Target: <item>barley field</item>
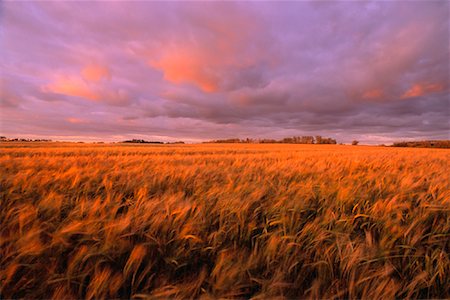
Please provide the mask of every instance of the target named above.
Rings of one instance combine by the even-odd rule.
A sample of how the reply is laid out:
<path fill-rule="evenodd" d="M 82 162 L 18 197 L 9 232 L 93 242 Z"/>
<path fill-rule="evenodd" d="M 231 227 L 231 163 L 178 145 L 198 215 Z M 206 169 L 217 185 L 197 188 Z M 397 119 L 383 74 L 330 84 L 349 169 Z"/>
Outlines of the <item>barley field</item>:
<path fill-rule="evenodd" d="M 78 299 L 129 298 L 255 298 L 321 299 L 352 298 L 374 299 L 413 298 L 450 298 L 450 150 L 331 145 L 208 144 L 196 145 L 151 145 L 48 143 L 1 143 L 0 151 L 0 298 Z"/>

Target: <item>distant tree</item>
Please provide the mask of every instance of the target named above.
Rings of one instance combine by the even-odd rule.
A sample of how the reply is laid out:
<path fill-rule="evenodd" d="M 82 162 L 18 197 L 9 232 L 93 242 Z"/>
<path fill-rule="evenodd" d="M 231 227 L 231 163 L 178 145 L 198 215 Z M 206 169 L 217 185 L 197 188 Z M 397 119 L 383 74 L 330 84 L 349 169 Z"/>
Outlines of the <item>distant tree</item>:
<path fill-rule="evenodd" d="M 259 143 L 278 143 L 278 141 L 273 139 L 261 139 L 260 138 Z"/>
<path fill-rule="evenodd" d="M 316 136 L 315 139 L 316 144 L 335 144 L 337 143 L 335 139 L 323 137 L 321 136 Z"/>
<path fill-rule="evenodd" d="M 241 140 L 238 138 L 231 138 L 229 139 L 215 140 L 207 142 L 208 143 L 241 143 Z"/>
<path fill-rule="evenodd" d="M 359 141 L 355 140 L 353 140 L 352 142 L 352 146 L 353 145 L 355 146 L 359 144 Z"/>
<path fill-rule="evenodd" d="M 283 143 L 287 143 L 291 144 L 294 143 L 294 139 L 292 138 L 284 138 L 280 141 Z"/>
<path fill-rule="evenodd" d="M 322 140 L 322 144 L 336 144 L 336 140 L 331 138 L 323 138 Z"/>
<path fill-rule="evenodd" d="M 177 141 L 173 142 L 168 142 L 165 144 L 185 144 L 185 142 L 183 141 Z"/>
<path fill-rule="evenodd" d="M 300 139 L 300 143 L 303 144 L 314 144 L 314 137 L 312 136 L 302 136 Z"/>
<path fill-rule="evenodd" d="M 423 141 L 419 141 L 399 142 L 394 142 L 392 146 L 395 147 L 410 147 L 431 148 L 450 148 L 450 140 L 427 140 Z"/>
<path fill-rule="evenodd" d="M 126 143 L 138 143 L 155 144 L 164 144 L 163 142 L 157 141 L 148 141 L 141 139 L 133 139 L 131 140 L 126 140 L 121 142 Z"/>
<path fill-rule="evenodd" d="M 319 136 L 314 137 L 312 136 L 294 136 L 292 137 L 287 137 L 280 140 L 270 139 L 253 139 L 249 138 L 243 139 L 235 138 L 219 140 L 214 140 L 203 143 L 262 143 L 260 144 L 269 143 L 297 144 L 337 144 L 336 139 Z"/>

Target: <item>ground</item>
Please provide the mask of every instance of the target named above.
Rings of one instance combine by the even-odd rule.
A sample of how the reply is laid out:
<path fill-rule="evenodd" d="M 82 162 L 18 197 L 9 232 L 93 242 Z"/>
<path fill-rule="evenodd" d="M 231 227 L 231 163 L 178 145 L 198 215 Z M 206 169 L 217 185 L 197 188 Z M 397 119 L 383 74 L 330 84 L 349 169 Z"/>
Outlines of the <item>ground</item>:
<path fill-rule="evenodd" d="M 135 298 L 158 297 L 164 298 L 271 297 L 302 298 L 450 298 L 450 179 L 448 166 L 450 150 L 331 145 L 237 144 L 160 145 L 48 143 L 20 143 L 0 142 L 0 298 Z"/>

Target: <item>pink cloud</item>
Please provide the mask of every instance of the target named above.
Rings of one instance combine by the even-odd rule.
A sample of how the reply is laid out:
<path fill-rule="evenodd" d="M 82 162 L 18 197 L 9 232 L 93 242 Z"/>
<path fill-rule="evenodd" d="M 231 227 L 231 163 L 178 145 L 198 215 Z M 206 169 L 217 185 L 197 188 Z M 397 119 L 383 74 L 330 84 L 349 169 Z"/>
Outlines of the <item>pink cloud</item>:
<path fill-rule="evenodd" d="M 220 14 L 201 14 L 191 11 L 186 12 L 187 17 L 194 29 L 184 35 L 179 33 L 174 36 L 169 36 L 162 39 L 160 47 L 152 50 L 148 62 L 150 66 L 162 72 L 165 80 L 172 83 L 179 84 L 187 83 L 195 86 L 206 93 L 218 92 L 233 88 L 240 85 L 231 81 L 235 80 L 236 74 L 248 72 L 247 69 L 257 66 L 262 63 L 272 64 L 272 58 L 264 47 L 257 47 L 263 39 L 261 34 L 265 28 L 257 15 L 242 11 L 234 5 L 227 5 L 222 7 Z M 246 85 L 245 80 L 241 84 Z"/>
<path fill-rule="evenodd" d="M 435 93 L 440 92 L 445 90 L 445 88 L 443 84 L 437 83 L 425 83 L 421 82 L 423 83 L 417 83 L 412 85 L 401 97 L 403 99 L 417 97 L 423 96 L 423 95 Z"/>
<path fill-rule="evenodd" d="M 111 79 L 111 74 L 110 69 L 106 66 L 96 64 L 92 64 L 83 68 L 82 72 L 81 73 L 82 76 L 85 80 L 90 81 L 97 82 L 103 79 Z"/>
<path fill-rule="evenodd" d="M 183 83 L 191 83 L 198 87 L 205 92 L 216 92 L 219 87 L 219 78 L 214 74 L 213 61 L 206 61 L 200 50 L 180 49 L 165 54 L 160 60 L 150 62 L 151 66 L 160 70 L 163 72 L 165 80 L 178 84 Z"/>
<path fill-rule="evenodd" d="M 132 100 L 130 95 L 126 90 L 126 89 L 108 85 L 101 82 L 91 82 L 75 76 L 59 76 L 51 83 L 43 86 L 41 90 L 45 93 L 54 94 L 58 94 L 66 96 L 77 97 L 94 102 L 103 103 L 111 105 L 122 106 L 129 104 Z"/>
<path fill-rule="evenodd" d="M 382 97 L 383 97 L 384 93 L 382 89 L 378 88 L 374 88 L 376 89 L 372 89 L 365 92 L 362 96 L 365 99 L 378 99 Z"/>
<path fill-rule="evenodd" d="M 75 77 L 61 77 L 54 82 L 50 84 L 43 87 L 43 91 L 46 92 L 60 94 L 68 96 L 80 97 L 81 98 L 93 101 L 99 101 L 99 94 L 94 91 L 92 87 L 88 85 L 85 81 Z"/>
<path fill-rule="evenodd" d="M 66 118 L 67 121 L 72 124 L 79 124 L 86 123 L 86 121 L 82 119 L 73 117 L 68 117 L 70 118 Z"/>

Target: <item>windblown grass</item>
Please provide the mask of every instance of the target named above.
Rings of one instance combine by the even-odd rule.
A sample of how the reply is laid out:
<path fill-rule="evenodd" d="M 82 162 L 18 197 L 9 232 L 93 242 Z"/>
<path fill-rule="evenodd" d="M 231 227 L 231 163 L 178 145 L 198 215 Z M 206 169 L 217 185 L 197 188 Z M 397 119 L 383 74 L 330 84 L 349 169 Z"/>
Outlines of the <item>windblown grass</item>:
<path fill-rule="evenodd" d="M 449 150 L 307 145 L 185 145 L 161 146 L 50 144 L 6 144 L 0 146 L 0 298 L 194 298 L 242 297 L 331 298 L 450 298 L 450 201 Z"/>

